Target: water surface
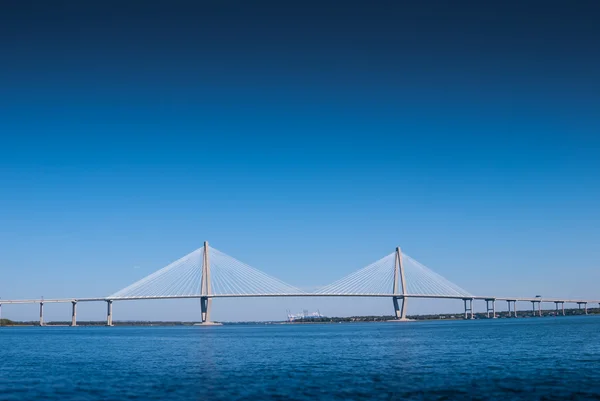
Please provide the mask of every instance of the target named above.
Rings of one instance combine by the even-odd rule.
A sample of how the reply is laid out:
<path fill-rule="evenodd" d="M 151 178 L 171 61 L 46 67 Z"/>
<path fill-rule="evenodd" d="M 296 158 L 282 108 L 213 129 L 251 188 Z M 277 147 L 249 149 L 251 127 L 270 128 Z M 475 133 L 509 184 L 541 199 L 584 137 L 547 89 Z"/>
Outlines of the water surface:
<path fill-rule="evenodd" d="M 529 400 L 600 399 L 600 316 L 395 323 L 194 327 L 61 327 L 0 328 L 0 400 L 314 400 L 441 400 L 470 399 Z"/>

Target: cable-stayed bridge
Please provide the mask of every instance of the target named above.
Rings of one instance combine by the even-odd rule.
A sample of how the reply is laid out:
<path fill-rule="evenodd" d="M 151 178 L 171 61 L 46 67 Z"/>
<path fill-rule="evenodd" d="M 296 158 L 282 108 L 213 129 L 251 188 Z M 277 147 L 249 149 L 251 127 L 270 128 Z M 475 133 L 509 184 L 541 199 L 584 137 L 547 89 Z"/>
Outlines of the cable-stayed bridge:
<path fill-rule="evenodd" d="M 531 302 L 534 314 L 538 311 L 541 316 L 541 302 L 555 303 L 557 314 L 560 306 L 564 315 L 564 303 L 575 303 L 587 313 L 587 303 L 600 303 L 600 300 L 545 298 L 514 298 L 474 295 L 426 267 L 397 248 L 394 252 L 355 272 L 315 291 L 303 291 L 244 263 L 210 246 L 205 242 L 203 246 L 144 278 L 106 297 L 96 298 L 0 300 L 0 314 L 2 304 L 21 304 L 40 303 L 40 325 L 44 325 L 44 303 L 72 303 L 72 326 L 77 324 L 77 302 L 103 302 L 107 303 L 107 325 L 113 325 L 112 305 L 116 301 L 162 299 L 200 299 L 202 324 L 211 325 L 212 299 L 236 297 L 386 297 L 392 300 L 396 321 L 406 320 L 407 300 L 411 298 L 455 299 L 464 301 L 465 318 L 474 318 L 473 302 L 480 299 L 486 302 L 487 317 L 496 317 L 495 301 L 507 301 L 509 315 L 517 316 L 516 302 Z"/>

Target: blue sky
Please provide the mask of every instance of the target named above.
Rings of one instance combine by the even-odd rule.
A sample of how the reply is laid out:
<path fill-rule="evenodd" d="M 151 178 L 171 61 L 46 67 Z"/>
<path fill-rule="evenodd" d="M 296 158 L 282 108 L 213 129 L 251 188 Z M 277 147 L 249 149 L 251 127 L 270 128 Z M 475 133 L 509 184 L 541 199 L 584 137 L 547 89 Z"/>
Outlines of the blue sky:
<path fill-rule="evenodd" d="M 106 296 L 200 246 L 205 239 L 220 250 L 295 285 L 307 287 L 327 284 L 389 253 L 399 244 L 408 254 L 475 294 L 599 297 L 600 181 L 599 57 L 593 46 L 600 39 L 593 6 L 544 3 L 544 7 L 457 3 L 453 8 L 437 2 L 425 8 L 382 2 L 378 6 L 349 2 L 345 8 L 323 2 L 292 6 L 273 3 L 147 3 L 123 8 L 115 4 L 87 5 L 66 2 L 29 9 L 11 1 L 0 17 L 0 298 Z M 379 301 L 300 300 L 215 302 L 215 319 L 280 318 L 287 309 L 318 308 L 326 314 L 391 313 L 391 306 Z M 114 318 L 197 318 L 196 304 L 163 303 L 123 306 Z M 461 304 L 415 303 L 408 312 L 460 310 Z M 36 310 L 13 307 L 4 309 L 10 318 L 35 319 Z M 82 313 L 83 319 L 103 317 L 103 305 Z M 52 306 L 48 318 L 68 318 L 68 311 Z"/>

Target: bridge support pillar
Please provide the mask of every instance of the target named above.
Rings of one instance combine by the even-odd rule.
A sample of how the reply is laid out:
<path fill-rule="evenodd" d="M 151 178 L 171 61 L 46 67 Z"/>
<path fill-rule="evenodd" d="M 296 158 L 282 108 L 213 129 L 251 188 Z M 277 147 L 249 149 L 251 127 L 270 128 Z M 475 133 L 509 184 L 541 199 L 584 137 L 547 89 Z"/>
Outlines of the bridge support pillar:
<path fill-rule="evenodd" d="M 42 302 L 40 302 L 40 317 L 39 324 L 40 326 L 44 326 L 45 325 L 43 313 L 43 309 L 44 303 Z"/>
<path fill-rule="evenodd" d="M 406 313 L 406 309 L 407 299 L 404 295 L 407 293 L 406 286 L 403 263 L 402 254 L 400 247 L 396 247 L 395 254 L 393 285 L 393 294 L 403 294 L 400 296 L 393 296 L 393 302 L 396 320 L 407 320 Z M 401 308 L 398 302 L 401 298 L 402 301 Z"/>
<path fill-rule="evenodd" d="M 541 301 L 537 301 L 531 301 L 532 303 L 532 316 L 536 316 L 536 303 L 538 307 L 537 311 L 537 315 L 541 317 L 542 316 L 541 305 Z"/>
<path fill-rule="evenodd" d="M 584 314 L 586 315 L 588 314 L 587 307 L 587 302 L 577 302 L 578 306 L 578 307 L 581 311 L 582 304 L 584 307 Z"/>
<path fill-rule="evenodd" d="M 210 318 L 211 302 L 211 298 L 205 297 L 201 297 L 201 313 L 202 323 L 205 324 L 210 324 Z"/>
<path fill-rule="evenodd" d="M 71 326 L 73 327 L 77 326 L 77 303 L 76 301 L 72 301 L 72 319 Z"/>
<path fill-rule="evenodd" d="M 516 300 L 507 300 L 508 310 L 508 317 L 511 317 L 511 303 L 512 305 L 514 310 L 513 311 L 512 316 L 516 318 L 517 317 Z"/>
<path fill-rule="evenodd" d="M 112 306 L 113 301 L 111 300 L 107 300 L 107 321 L 106 325 L 109 326 L 113 326 Z"/>
<path fill-rule="evenodd" d="M 486 310 L 487 318 L 490 318 L 490 312 L 492 312 L 492 318 L 496 318 L 495 303 L 495 299 L 486 299 Z M 490 301 L 492 306 L 490 309 Z"/>
<path fill-rule="evenodd" d="M 563 306 L 562 307 L 562 315 L 565 316 L 564 303 L 564 301 L 555 301 L 556 309 L 556 316 L 558 316 L 561 312 L 559 310 L 559 305 Z"/>
<path fill-rule="evenodd" d="M 393 302 L 395 314 L 395 319 L 398 320 L 406 320 L 406 298 L 404 297 L 393 297 Z M 399 300 L 401 300 L 401 305 L 399 304 Z"/>
<path fill-rule="evenodd" d="M 203 249 L 204 249 L 202 268 L 201 285 L 200 291 L 201 293 L 200 304 L 201 302 L 201 317 L 202 325 L 215 325 L 210 320 L 212 298 L 208 295 L 212 295 L 211 284 L 211 274 L 209 254 L 210 249 L 207 242 L 205 240 Z"/>
<path fill-rule="evenodd" d="M 474 319 L 473 303 L 473 299 L 471 298 L 465 298 L 464 300 L 463 298 L 465 310 L 465 319 Z M 469 314 L 470 312 L 470 316 L 469 318 Z"/>

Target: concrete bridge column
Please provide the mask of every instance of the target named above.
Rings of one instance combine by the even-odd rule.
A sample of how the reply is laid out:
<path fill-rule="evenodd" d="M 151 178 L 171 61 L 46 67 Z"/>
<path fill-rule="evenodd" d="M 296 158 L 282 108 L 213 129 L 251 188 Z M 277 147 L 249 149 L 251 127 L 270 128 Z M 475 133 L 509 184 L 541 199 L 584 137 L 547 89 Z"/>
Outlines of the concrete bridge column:
<path fill-rule="evenodd" d="M 43 309 L 44 303 L 42 302 L 40 302 L 40 319 L 39 324 L 40 326 L 44 326 L 45 325 L 44 320 L 43 313 Z"/>
<path fill-rule="evenodd" d="M 511 303 L 513 307 L 512 316 L 516 318 L 517 317 L 516 300 L 507 300 L 508 308 L 508 317 L 511 317 Z"/>
<path fill-rule="evenodd" d="M 77 303 L 76 301 L 72 301 L 72 319 L 71 326 L 73 327 L 77 326 L 77 319 L 76 315 L 77 311 Z"/>
<path fill-rule="evenodd" d="M 469 319 L 469 311 L 470 313 L 470 319 L 474 319 L 473 304 L 473 299 L 471 298 L 465 298 L 464 300 L 463 298 L 465 310 L 465 319 Z M 467 303 L 468 301 L 468 305 Z"/>
<path fill-rule="evenodd" d="M 405 320 L 406 318 L 406 298 L 404 297 L 393 297 L 393 302 L 395 314 L 395 319 L 400 320 Z M 401 305 L 399 304 L 399 300 L 403 301 L 402 302 Z"/>
<path fill-rule="evenodd" d="M 107 300 L 107 321 L 106 325 L 109 326 L 113 326 L 112 306 L 112 301 L 113 300 Z"/>
<path fill-rule="evenodd" d="M 202 324 L 210 325 L 210 315 L 212 299 L 208 295 L 212 294 L 211 285 L 211 273 L 209 255 L 209 249 L 208 242 L 204 241 L 204 251 L 202 268 L 201 285 L 200 291 L 202 296 L 200 299 L 201 307 L 201 316 Z"/>
<path fill-rule="evenodd" d="M 495 305 L 495 299 L 486 299 L 486 310 L 487 318 L 490 318 L 490 310 L 492 313 L 492 318 L 496 318 Z M 490 301 L 492 305 L 491 309 L 490 307 Z"/>
<path fill-rule="evenodd" d="M 541 304 L 541 300 L 534 300 L 536 301 L 531 301 L 532 303 L 532 310 L 533 316 L 536 316 L 536 309 L 535 307 L 537 303 L 537 315 L 541 317 L 542 315 Z"/>
<path fill-rule="evenodd" d="M 562 304 L 562 313 L 564 317 L 564 302 L 559 301 L 555 301 L 556 311 L 556 316 L 560 315 L 559 314 L 559 304 Z"/>
<path fill-rule="evenodd" d="M 210 322 L 211 299 L 207 297 L 201 297 L 201 311 L 202 323 L 205 323 Z"/>
<path fill-rule="evenodd" d="M 402 254 L 400 247 L 397 247 L 395 251 L 394 278 L 393 276 L 393 295 L 402 294 L 402 295 L 406 294 L 406 284 L 405 280 L 403 263 Z M 395 320 L 406 320 L 406 306 L 407 298 L 404 296 L 393 296 L 393 301 L 395 313 Z M 398 302 L 400 298 L 402 302 L 401 308 Z"/>

